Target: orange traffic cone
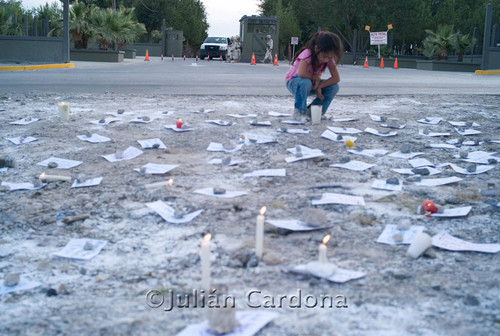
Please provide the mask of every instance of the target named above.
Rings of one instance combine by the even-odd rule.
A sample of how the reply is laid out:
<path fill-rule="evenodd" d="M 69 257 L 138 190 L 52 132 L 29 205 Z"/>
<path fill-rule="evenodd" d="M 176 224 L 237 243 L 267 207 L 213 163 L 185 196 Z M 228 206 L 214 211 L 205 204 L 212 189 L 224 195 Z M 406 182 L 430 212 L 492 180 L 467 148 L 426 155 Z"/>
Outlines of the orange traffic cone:
<path fill-rule="evenodd" d="M 255 56 L 253 52 L 252 54 L 251 63 L 249 64 L 253 65 L 256 65 Z"/>
<path fill-rule="evenodd" d="M 277 53 L 275 53 L 274 63 L 273 64 L 274 66 L 278 66 L 279 64 L 278 65 L 278 60 Z"/>
<path fill-rule="evenodd" d="M 398 69 L 398 61 L 396 57 L 394 64 L 394 68 L 393 66 L 394 69 Z"/>
<path fill-rule="evenodd" d="M 380 68 L 384 68 L 384 61 L 383 56 L 381 59 Z"/>
<path fill-rule="evenodd" d="M 365 57 L 364 68 L 368 68 L 368 57 L 367 56 Z"/>
<path fill-rule="evenodd" d="M 146 49 L 146 50 L 145 60 L 143 61 L 150 61 L 148 51 L 148 49 Z"/>

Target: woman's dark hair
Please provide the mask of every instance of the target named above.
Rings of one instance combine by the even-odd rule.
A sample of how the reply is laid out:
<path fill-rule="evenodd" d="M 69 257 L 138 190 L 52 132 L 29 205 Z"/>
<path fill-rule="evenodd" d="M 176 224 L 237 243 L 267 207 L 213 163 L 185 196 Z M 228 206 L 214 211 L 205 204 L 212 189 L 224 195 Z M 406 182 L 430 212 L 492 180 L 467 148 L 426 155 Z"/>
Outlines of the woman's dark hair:
<path fill-rule="evenodd" d="M 316 72 L 319 67 L 317 59 L 317 54 L 320 52 L 328 52 L 333 51 L 335 55 L 335 63 L 338 64 L 342 57 L 344 52 L 344 48 L 341 40 L 337 34 L 331 32 L 325 31 L 320 31 L 313 36 L 294 56 L 292 63 L 293 64 L 297 58 L 300 53 L 306 49 L 310 49 L 311 53 L 311 64 L 314 72 Z M 318 47 L 318 52 L 316 52 L 316 47 Z"/>

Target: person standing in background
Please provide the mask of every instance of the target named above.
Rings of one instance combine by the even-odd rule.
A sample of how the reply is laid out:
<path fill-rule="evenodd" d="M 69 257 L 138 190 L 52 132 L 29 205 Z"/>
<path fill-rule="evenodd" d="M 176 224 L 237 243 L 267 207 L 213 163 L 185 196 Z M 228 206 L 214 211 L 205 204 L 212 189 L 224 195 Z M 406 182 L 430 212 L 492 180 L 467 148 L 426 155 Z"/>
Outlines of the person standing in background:
<path fill-rule="evenodd" d="M 266 51 L 264 59 L 260 61 L 263 63 L 268 59 L 269 59 L 269 62 L 272 63 L 272 57 L 273 41 L 271 37 L 271 35 L 267 35 Z"/>

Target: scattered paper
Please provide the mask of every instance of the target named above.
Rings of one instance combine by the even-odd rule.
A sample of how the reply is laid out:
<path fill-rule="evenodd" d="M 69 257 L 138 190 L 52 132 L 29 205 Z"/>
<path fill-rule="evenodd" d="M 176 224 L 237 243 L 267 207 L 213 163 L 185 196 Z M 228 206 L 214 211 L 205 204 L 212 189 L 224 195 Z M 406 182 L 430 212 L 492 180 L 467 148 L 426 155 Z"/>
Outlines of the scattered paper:
<path fill-rule="evenodd" d="M 258 134 L 249 133 L 245 133 L 244 135 L 245 141 L 245 145 L 254 145 L 259 144 L 274 143 L 278 142 L 276 138 L 270 136 Z"/>
<path fill-rule="evenodd" d="M 280 122 L 284 124 L 299 125 L 303 125 L 304 123 L 300 121 L 294 120 L 281 120 Z"/>
<path fill-rule="evenodd" d="M 90 123 L 98 125 L 107 125 L 114 122 L 120 121 L 123 119 L 117 118 L 108 117 L 103 119 L 98 120 L 94 120 L 90 121 Z M 104 121 L 105 122 L 100 122 L 100 121 Z"/>
<path fill-rule="evenodd" d="M 153 117 L 152 117 L 148 120 L 144 120 L 142 116 L 141 118 L 140 116 L 133 119 L 129 120 L 129 123 L 139 123 L 148 124 L 159 118 Z"/>
<path fill-rule="evenodd" d="M 474 151 L 476 152 L 469 152 L 467 158 L 461 160 L 463 161 L 471 163 L 484 164 L 489 164 L 488 160 L 492 159 L 498 161 L 496 162 L 500 162 L 500 158 L 498 157 L 492 156 L 497 153 L 495 152 Z M 454 157 L 459 158 L 459 154 Z"/>
<path fill-rule="evenodd" d="M 310 133 L 310 130 L 306 128 L 279 128 L 275 130 L 282 133 L 297 134 L 306 134 Z"/>
<path fill-rule="evenodd" d="M 143 153 L 142 151 L 132 146 L 129 146 L 124 152 L 123 150 L 123 154 L 121 158 L 117 158 L 116 153 L 101 156 L 110 162 L 116 162 L 133 159 L 137 157 Z"/>
<path fill-rule="evenodd" d="M 448 121 L 452 126 L 459 127 L 463 127 L 467 125 L 467 122 L 465 121 Z M 473 127 L 477 127 L 481 126 L 476 122 L 474 121 L 471 126 Z"/>
<path fill-rule="evenodd" d="M 377 115 L 369 114 L 370 117 L 372 121 L 379 122 L 383 121 L 382 120 L 382 117 Z"/>
<path fill-rule="evenodd" d="M 419 129 L 419 135 L 423 136 L 432 137 L 446 136 L 450 136 L 450 133 L 446 132 L 430 132 L 430 131 L 426 134 L 423 129 Z"/>
<path fill-rule="evenodd" d="M 481 134 L 482 132 L 477 130 L 471 129 L 461 130 L 457 128 L 455 128 L 456 132 L 463 136 L 472 135 Z"/>
<path fill-rule="evenodd" d="M 35 187 L 33 183 L 27 183 L 29 182 L 23 183 L 14 183 L 3 181 L 0 185 L 9 187 L 9 191 L 20 190 L 36 190 L 41 188 L 45 186 L 46 184 L 47 183 L 43 183 L 42 186 L 38 187 Z"/>
<path fill-rule="evenodd" d="M 255 118 L 258 116 L 255 114 L 229 114 L 227 115 L 235 118 Z"/>
<path fill-rule="evenodd" d="M 387 156 L 392 157 L 406 159 L 411 159 L 414 157 L 425 154 L 422 152 L 418 152 L 402 153 L 401 151 L 397 151 L 390 154 Z"/>
<path fill-rule="evenodd" d="M 12 122 L 10 122 L 10 124 L 15 125 L 27 125 L 35 122 L 41 119 L 39 118 L 35 118 L 28 117 Z"/>
<path fill-rule="evenodd" d="M 231 332 L 224 334 L 224 336 L 253 336 L 267 324 L 279 315 L 274 312 L 270 312 L 269 310 L 261 311 L 252 310 L 254 311 L 236 311 L 236 319 L 239 325 L 236 329 Z M 215 336 L 210 331 L 208 321 L 205 321 L 201 323 L 189 325 L 175 336 Z"/>
<path fill-rule="evenodd" d="M 265 169 L 263 170 L 257 170 L 250 173 L 246 173 L 242 176 L 247 177 L 282 177 L 286 176 L 286 169 Z"/>
<path fill-rule="evenodd" d="M 157 144 L 159 149 L 165 149 L 167 148 L 165 144 L 158 138 L 154 138 L 152 139 L 138 140 L 138 142 L 142 147 L 144 149 L 153 149 L 155 144 Z"/>
<path fill-rule="evenodd" d="M 176 128 L 178 127 L 174 124 L 175 125 L 164 125 L 165 128 L 170 129 L 176 132 L 186 132 L 194 130 L 194 128 Z"/>
<path fill-rule="evenodd" d="M 426 124 L 436 125 L 437 124 L 443 119 L 439 117 L 429 117 L 422 119 L 418 120 L 418 122 Z"/>
<path fill-rule="evenodd" d="M 259 121 L 256 120 L 252 121 L 248 124 L 255 126 L 272 126 L 272 125 L 271 121 Z"/>
<path fill-rule="evenodd" d="M 236 147 L 230 149 L 226 149 L 221 143 L 211 142 L 207 148 L 207 151 L 215 152 L 219 152 L 232 153 L 236 152 L 242 149 L 244 145 L 245 144 L 239 144 L 235 146 Z"/>
<path fill-rule="evenodd" d="M 210 164 L 219 165 L 223 164 L 223 159 L 219 159 L 215 158 L 217 159 L 212 159 L 209 161 L 207 162 Z M 245 162 L 244 160 L 234 160 L 232 158 L 228 165 L 229 166 L 234 166 L 239 164 Z"/>
<path fill-rule="evenodd" d="M 79 138 L 81 140 L 93 143 L 103 143 L 111 141 L 111 139 L 107 137 L 94 133 L 92 133 L 90 137 L 88 137 L 85 135 L 78 135 L 77 138 Z"/>
<path fill-rule="evenodd" d="M 496 253 L 500 251 L 500 244 L 483 244 L 471 243 L 461 239 L 452 236 L 445 231 L 441 231 L 436 235 L 432 238 L 432 244 L 437 247 L 440 248 L 453 251 L 469 251 L 489 253 Z"/>
<path fill-rule="evenodd" d="M 321 199 L 312 199 L 312 205 L 333 204 L 356 205 L 364 206 L 365 204 L 364 198 L 361 196 L 356 196 L 334 193 L 323 193 Z"/>
<path fill-rule="evenodd" d="M 205 120 L 206 123 L 210 123 L 215 124 L 221 126 L 231 126 L 235 124 L 235 123 L 227 121 L 221 120 Z"/>
<path fill-rule="evenodd" d="M 102 181 L 103 177 L 98 177 L 94 178 L 88 179 L 84 181 L 81 181 L 81 183 L 78 183 L 78 180 L 74 180 L 74 181 L 71 187 L 72 188 L 89 187 L 99 185 Z"/>
<path fill-rule="evenodd" d="M 352 160 L 346 163 L 341 163 L 331 164 L 330 167 L 338 168 L 342 168 L 355 171 L 363 171 L 367 169 L 371 168 L 375 166 L 375 164 L 371 164 L 360 161 L 354 160 Z"/>
<path fill-rule="evenodd" d="M 78 166 L 83 163 L 82 161 L 78 161 L 53 157 L 51 157 L 47 159 L 38 163 L 38 165 L 45 166 L 47 167 L 50 162 L 54 162 L 57 163 L 57 169 L 70 169 L 75 167 Z"/>
<path fill-rule="evenodd" d="M 457 149 L 457 147 L 452 145 L 453 144 L 430 144 L 428 145 L 430 148 L 443 149 Z"/>
<path fill-rule="evenodd" d="M 180 165 L 169 165 L 152 163 L 148 163 L 142 166 L 145 170 L 144 174 L 165 174 L 174 169 L 178 167 Z M 137 168 L 134 171 L 141 172 L 141 169 Z"/>
<path fill-rule="evenodd" d="M 37 138 L 29 136 L 25 137 L 19 136 L 20 137 L 10 138 L 5 138 L 8 140 L 17 145 L 29 143 L 37 140 Z"/>
<path fill-rule="evenodd" d="M 399 129 L 404 129 L 406 126 L 406 124 L 401 125 L 393 124 L 380 124 L 380 127 L 386 128 Z"/>
<path fill-rule="evenodd" d="M 365 149 L 361 150 L 351 149 L 347 152 L 360 155 L 374 158 L 383 156 L 389 152 L 387 150 L 379 149 Z"/>
<path fill-rule="evenodd" d="M 399 174 L 404 175 L 416 175 L 413 171 L 413 170 L 408 168 L 404 168 L 402 169 L 390 169 L 393 171 Z M 431 167 L 424 167 L 427 168 L 429 171 L 429 176 L 435 175 L 441 173 L 441 171 L 435 168 Z"/>
<path fill-rule="evenodd" d="M 346 128 L 329 126 L 328 129 L 334 133 L 339 134 L 355 134 L 362 133 L 362 131 L 358 129 L 354 128 Z"/>
<path fill-rule="evenodd" d="M 357 118 L 333 118 L 333 117 L 329 119 L 333 122 L 349 122 L 356 121 L 359 119 Z"/>
<path fill-rule="evenodd" d="M 187 223 L 191 221 L 204 211 L 201 209 L 188 214 L 185 214 L 181 217 L 175 217 L 175 209 L 166 204 L 163 201 L 159 200 L 155 202 L 146 203 L 147 208 L 148 207 L 157 213 L 166 221 L 170 223 L 177 224 L 182 224 Z"/>
<path fill-rule="evenodd" d="M 467 169 L 451 163 L 449 163 L 449 167 L 450 165 L 454 171 L 461 174 L 469 175 L 473 175 L 483 173 L 495 168 L 495 166 L 493 165 L 480 165 L 476 166 L 476 171 L 472 172 L 467 171 Z"/>
<path fill-rule="evenodd" d="M 410 165 L 414 168 L 423 167 L 434 167 L 434 164 L 430 162 L 430 161 L 424 158 L 419 158 L 417 159 L 412 159 L 408 161 Z"/>
<path fill-rule="evenodd" d="M 63 249 L 51 255 L 64 258 L 76 259 L 81 260 L 88 260 L 98 255 L 103 247 L 106 245 L 107 241 L 103 240 L 100 240 L 84 238 L 82 239 L 71 239 Z M 89 250 L 87 250 L 84 248 L 87 243 L 91 244 L 93 248 Z"/>
<path fill-rule="evenodd" d="M 424 226 L 412 226 L 406 230 L 399 230 L 396 225 L 391 224 L 387 224 L 383 231 L 377 239 L 376 242 L 379 243 L 392 245 L 407 244 L 411 244 L 415 236 L 419 233 L 423 232 L 425 228 Z M 402 234 L 403 240 L 399 242 L 394 241 L 393 236 L 396 234 Z"/>
<path fill-rule="evenodd" d="M 375 129 L 371 128 L 367 128 L 363 131 L 374 135 L 385 137 L 388 137 L 397 135 L 397 132 L 381 132 Z"/>
<path fill-rule="evenodd" d="M 348 281 L 358 279 L 364 277 L 367 273 L 362 272 L 345 269 L 337 268 L 334 274 L 328 277 L 324 277 L 319 274 L 312 271 L 308 269 L 307 264 L 301 264 L 290 269 L 291 272 L 296 273 L 310 275 L 326 279 L 332 282 L 339 283 L 344 283 Z"/>
<path fill-rule="evenodd" d="M 402 181 L 399 181 L 399 184 L 395 185 L 396 184 L 390 184 L 386 183 L 386 180 L 374 180 L 371 187 L 375 189 L 387 190 L 392 191 L 401 191 L 403 186 Z"/>
<path fill-rule="evenodd" d="M 287 117 L 291 116 L 291 114 L 275 112 L 276 111 L 269 111 L 268 114 L 269 116 L 280 117 Z"/>
<path fill-rule="evenodd" d="M 243 196 L 248 195 L 248 193 L 244 191 L 227 191 L 223 194 L 214 194 L 214 189 L 212 188 L 203 188 L 205 189 L 200 189 L 193 191 L 196 193 L 204 195 L 217 197 L 220 198 L 234 198 Z"/>
<path fill-rule="evenodd" d="M 310 159 L 318 157 L 325 155 L 320 149 L 312 149 L 306 146 L 300 145 L 301 151 L 300 150 L 301 156 L 297 156 L 297 151 L 296 147 L 290 148 L 286 150 L 296 156 L 284 158 L 287 163 L 297 162 L 295 161 Z"/>
<path fill-rule="evenodd" d="M 276 227 L 289 230 L 292 231 L 307 231 L 320 230 L 325 228 L 326 226 L 317 227 L 315 226 L 310 226 L 307 224 L 299 220 L 295 220 L 291 219 L 293 220 L 266 220 L 266 222 Z"/>
<path fill-rule="evenodd" d="M 32 289 L 37 287 L 41 285 L 39 282 L 26 279 L 25 277 L 21 275 L 20 280 L 18 284 L 14 286 L 5 286 L 4 283 L 4 279 L 0 280 L 0 295 L 1 295 L 14 292 L 24 291 Z"/>
<path fill-rule="evenodd" d="M 348 139 L 354 142 L 357 140 L 357 137 L 348 135 L 339 135 L 329 130 L 325 130 L 321 135 L 321 137 L 323 137 L 332 141 L 337 142 L 344 142 Z"/>
<path fill-rule="evenodd" d="M 450 177 L 446 178 L 426 179 L 422 179 L 422 180 L 418 182 L 414 182 L 416 185 L 421 186 L 437 186 L 455 183 L 461 181 L 462 181 L 462 179 L 457 177 Z"/>
<path fill-rule="evenodd" d="M 455 217 L 463 217 L 467 216 L 470 212 L 472 208 L 472 206 L 466 206 L 464 207 L 454 208 L 448 209 L 444 209 L 442 213 L 432 213 L 431 216 L 434 217 L 450 218 Z"/>

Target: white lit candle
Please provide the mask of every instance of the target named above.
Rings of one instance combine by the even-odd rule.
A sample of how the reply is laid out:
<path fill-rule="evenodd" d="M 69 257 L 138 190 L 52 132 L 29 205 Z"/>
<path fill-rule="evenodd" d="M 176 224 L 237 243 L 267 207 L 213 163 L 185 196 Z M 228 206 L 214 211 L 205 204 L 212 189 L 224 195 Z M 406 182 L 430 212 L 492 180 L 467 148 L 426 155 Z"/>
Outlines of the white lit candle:
<path fill-rule="evenodd" d="M 201 253 L 200 253 L 202 272 L 202 289 L 206 291 L 210 290 L 211 277 L 210 266 L 210 244 L 211 234 L 206 234 L 201 243 Z"/>
<path fill-rule="evenodd" d="M 257 216 L 256 229 L 256 236 L 255 251 L 256 255 L 259 259 L 262 258 L 263 250 L 263 245 L 264 225 L 265 219 L 264 215 L 266 210 L 266 206 L 262 207 L 260 211 L 260 215 Z"/>
<path fill-rule="evenodd" d="M 173 179 L 169 179 L 168 181 L 163 181 L 149 184 L 145 185 L 145 188 L 148 189 L 154 189 L 166 186 L 168 188 L 170 188 L 173 184 Z"/>
<path fill-rule="evenodd" d="M 330 239 L 331 236 L 328 233 L 323 239 L 322 244 L 319 245 L 319 259 L 318 261 L 322 263 L 326 263 L 328 262 L 327 255 L 327 249 L 326 244 Z"/>
<path fill-rule="evenodd" d="M 56 181 L 60 181 L 71 182 L 72 178 L 70 176 L 52 175 L 48 175 L 44 173 L 42 173 L 39 178 L 39 179 L 47 182 Z"/>

